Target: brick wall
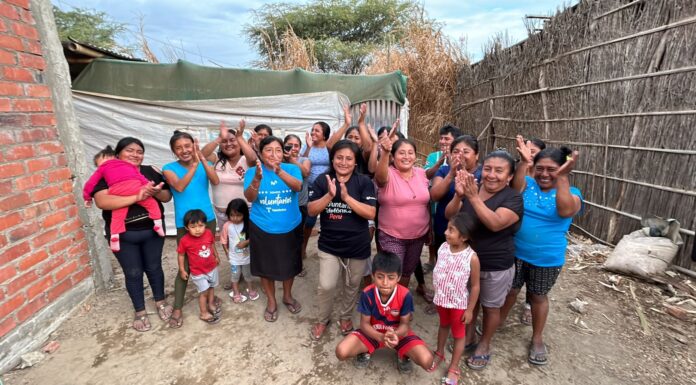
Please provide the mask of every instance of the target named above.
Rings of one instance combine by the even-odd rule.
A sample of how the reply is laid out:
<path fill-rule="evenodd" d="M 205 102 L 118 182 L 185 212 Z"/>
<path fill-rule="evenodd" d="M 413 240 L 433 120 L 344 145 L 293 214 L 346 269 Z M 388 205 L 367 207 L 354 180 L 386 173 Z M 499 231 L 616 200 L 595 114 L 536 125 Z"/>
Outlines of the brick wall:
<path fill-rule="evenodd" d="M 68 167 L 64 148 L 58 136 L 50 91 L 42 75 L 46 64 L 42 58 L 39 37 L 29 6 L 29 0 L 0 0 L 0 339 L 91 274 L 90 260 L 87 241 L 82 230 L 72 186 L 71 172 Z"/>

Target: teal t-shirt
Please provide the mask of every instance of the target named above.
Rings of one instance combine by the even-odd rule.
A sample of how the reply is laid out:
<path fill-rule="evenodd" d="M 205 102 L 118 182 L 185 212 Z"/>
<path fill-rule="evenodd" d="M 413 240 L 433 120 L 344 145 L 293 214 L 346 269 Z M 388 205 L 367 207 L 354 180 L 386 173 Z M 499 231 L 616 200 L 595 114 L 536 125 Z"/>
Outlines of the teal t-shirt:
<path fill-rule="evenodd" d="M 567 242 L 566 235 L 573 218 L 564 218 L 558 215 L 556 204 L 556 188 L 544 193 L 533 178 L 526 176 L 526 187 L 522 195 L 524 206 L 524 213 L 520 229 L 515 235 L 515 249 L 517 258 L 539 267 L 555 267 L 564 265 Z M 575 187 L 570 187 L 571 194 L 582 198 L 580 190 Z"/>
<path fill-rule="evenodd" d="M 175 212 L 175 223 L 177 228 L 184 228 L 183 217 L 189 210 L 198 209 L 202 210 L 206 215 L 208 221 L 214 220 L 215 216 L 212 205 L 209 192 L 209 180 L 202 163 L 199 164 L 192 179 L 183 192 L 179 192 L 175 189 L 171 187 Z M 176 161 L 164 165 L 163 171 L 171 171 L 180 179 L 186 175 L 187 169 Z"/>
<path fill-rule="evenodd" d="M 250 218 L 253 223 L 267 233 L 278 234 L 287 233 L 299 225 L 302 217 L 300 212 L 298 199 L 299 193 L 291 190 L 283 180 L 272 170 L 262 164 L 262 176 L 256 200 L 252 202 Z M 286 172 L 300 181 L 303 180 L 300 168 L 294 164 L 281 163 L 280 167 Z M 256 168 L 249 168 L 245 174 L 244 183 L 244 190 L 248 188 L 255 175 Z"/>

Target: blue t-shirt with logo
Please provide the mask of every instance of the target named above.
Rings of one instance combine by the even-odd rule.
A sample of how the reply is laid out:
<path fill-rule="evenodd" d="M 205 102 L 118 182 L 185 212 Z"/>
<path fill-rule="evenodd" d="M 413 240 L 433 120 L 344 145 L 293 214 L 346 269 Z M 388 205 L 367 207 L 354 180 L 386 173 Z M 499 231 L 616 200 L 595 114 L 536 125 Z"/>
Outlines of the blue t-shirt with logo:
<path fill-rule="evenodd" d="M 298 197 L 299 193 L 291 190 L 289 186 L 272 170 L 262 164 L 262 176 L 256 200 L 252 202 L 250 218 L 253 223 L 267 233 L 276 234 L 287 233 L 299 225 L 301 221 L 301 214 L 299 208 Z M 300 168 L 294 164 L 281 163 L 280 167 L 287 173 L 301 182 L 303 180 Z M 248 188 L 254 177 L 257 168 L 252 167 L 246 171 L 244 181 L 244 190 Z"/>
<path fill-rule="evenodd" d="M 188 211 L 195 209 L 201 209 L 206 215 L 207 221 L 211 221 L 216 218 L 213 210 L 209 192 L 209 180 L 205 171 L 203 164 L 199 163 L 192 179 L 183 191 L 179 192 L 175 189 L 171 187 L 175 212 L 175 223 L 177 228 L 184 228 L 183 218 Z M 184 177 L 188 171 L 186 167 L 183 166 L 177 161 L 164 165 L 162 171 L 172 171 L 180 180 Z M 213 164 L 208 162 L 211 166 Z"/>
<path fill-rule="evenodd" d="M 524 213 L 520 229 L 515 235 L 516 257 L 538 267 L 555 267 L 564 265 L 567 243 L 566 234 L 572 221 L 572 217 L 564 218 L 558 215 L 556 204 L 556 189 L 552 189 L 546 192 L 542 192 L 534 178 L 526 176 L 526 187 L 522 194 L 524 205 Z M 575 187 L 570 187 L 570 193 L 582 199 L 581 191 Z"/>

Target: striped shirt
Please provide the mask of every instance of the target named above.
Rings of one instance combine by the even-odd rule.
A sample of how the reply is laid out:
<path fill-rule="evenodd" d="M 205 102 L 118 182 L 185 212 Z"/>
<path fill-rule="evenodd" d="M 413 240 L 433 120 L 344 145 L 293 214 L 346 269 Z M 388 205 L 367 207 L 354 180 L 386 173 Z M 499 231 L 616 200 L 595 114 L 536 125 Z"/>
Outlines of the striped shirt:
<path fill-rule="evenodd" d="M 468 284 L 470 273 L 470 265 L 471 257 L 474 253 L 470 246 L 456 254 L 451 252 L 449 244 L 445 241 L 438 250 L 438 257 L 436 265 L 433 271 L 433 285 L 435 289 L 435 294 L 433 302 L 438 306 L 445 308 L 458 309 L 466 309 L 468 305 Z"/>

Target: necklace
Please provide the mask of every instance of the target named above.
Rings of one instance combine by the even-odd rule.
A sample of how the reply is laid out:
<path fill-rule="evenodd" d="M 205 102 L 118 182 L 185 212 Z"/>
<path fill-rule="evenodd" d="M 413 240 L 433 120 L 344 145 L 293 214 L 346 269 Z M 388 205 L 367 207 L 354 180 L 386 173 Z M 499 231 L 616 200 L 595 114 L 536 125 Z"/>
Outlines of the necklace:
<path fill-rule="evenodd" d="M 412 199 L 416 199 L 416 194 L 412 187 L 411 187 L 410 183 L 410 179 L 404 179 L 408 187 L 411 192 L 412 196 Z"/>

